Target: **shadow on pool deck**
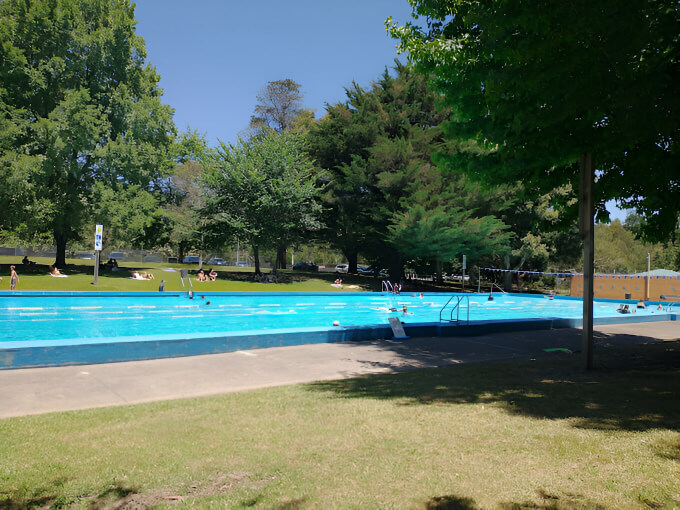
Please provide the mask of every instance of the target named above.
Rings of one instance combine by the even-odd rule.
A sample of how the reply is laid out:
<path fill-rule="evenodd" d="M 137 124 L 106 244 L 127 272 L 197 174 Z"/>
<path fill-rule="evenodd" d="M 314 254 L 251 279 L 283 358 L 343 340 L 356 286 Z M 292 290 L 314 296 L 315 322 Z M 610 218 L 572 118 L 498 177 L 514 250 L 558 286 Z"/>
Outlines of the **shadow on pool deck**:
<path fill-rule="evenodd" d="M 579 367 L 580 354 L 562 351 L 544 352 L 551 348 L 580 351 L 581 330 L 573 328 L 550 330 L 500 333 L 471 337 L 427 337 L 396 341 L 375 341 L 298 345 L 211 355 L 105 364 L 0 371 L 0 418 L 16 416 L 181 398 L 197 397 L 272 386 L 319 381 L 337 380 L 372 374 L 390 373 L 460 364 L 490 361 L 552 358 L 568 360 L 570 364 Z M 634 364 L 644 358 L 644 346 L 665 343 L 674 354 L 663 358 L 669 363 L 679 365 L 677 341 L 680 337 L 680 321 L 597 326 L 595 334 L 595 362 L 597 367 L 610 369 L 619 364 Z M 625 356 L 597 356 L 604 348 L 613 351 L 622 346 L 640 346 L 633 358 Z"/>

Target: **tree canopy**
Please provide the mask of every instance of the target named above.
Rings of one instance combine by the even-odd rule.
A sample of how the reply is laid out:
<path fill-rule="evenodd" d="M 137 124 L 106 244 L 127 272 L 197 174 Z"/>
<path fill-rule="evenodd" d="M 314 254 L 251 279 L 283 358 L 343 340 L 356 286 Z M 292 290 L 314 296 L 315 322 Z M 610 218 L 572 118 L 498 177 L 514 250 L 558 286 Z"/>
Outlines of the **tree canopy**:
<path fill-rule="evenodd" d="M 301 116 L 308 116 L 310 110 L 304 110 L 302 101 L 303 95 L 300 89 L 301 85 L 290 79 L 284 79 L 269 82 L 256 96 L 257 102 L 250 123 L 251 127 L 257 129 L 270 129 L 275 131 L 279 134 L 294 127 L 296 119 Z"/>
<path fill-rule="evenodd" d="M 460 141 L 457 152 L 441 153 L 441 162 L 491 184 L 521 180 L 528 190 L 536 190 L 539 194 L 569 183 L 578 191 L 578 155 L 592 152 L 597 172 L 594 194 L 599 217 L 606 217 L 604 202 L 612 198 L 635 208 L 646 218 L 644 234 L 651 239 L 661 239 L 675 232 L 678 224 L 680 196 L 679 176 L 680 100 L 676 85 L 680 82 L 680 4 L 670 0 L 617 0 L 528 3 L 491 0 L 450 2 L 446 0 L 410 0 L 415 14 L 423 23 L 399 26 L 388 21 L 388 29 L 423 72 L 433 75 L 432 84 L 453 113 L 443 128 L 448 138 Z M 575 200 L 556 200 L 553 206 L 573 208 Z"/>
<path fill-rule="evenodd" d="M 168 151 L 174 127 L 171 108 L 162 104 L 157 73 L 145 60 L 144 40 L 135 34 L 134 6 L 127 0 L 3 0 L 0 4 L 0 181 L 9 184 L 10 195 L 3 193 L 1 200 L 10 202 L 12 212 L 0 227 L 7 229 L 25 227 L 26 235 L 48 232 L 53 236 L 57 249 L 57 265 L 64 265 L 66 242 L 79 238 L 81 228 L 98 206 L 97 199 L 106 196 L 101 187 L 116 191 L 129 188 L 136 199 L 127 204 L 149 210 L 148 196 L 139 195 L 140 191 L 153 193 L 171 166 Z M 118 201 L 129 194 L 117 194 Z"/>
<path fill-rule="evenodd" d="M 264 248 L 277 248 L 310 236 L 310 232 L 319 228 L 318 218 L 320 207 L 317 201 L 316 172 L 304 148 L 304 138 L 299 134 L 269 132 L 232 145 L 221 144 L 211 165 L 206 168 L 205 183 L 207 190 L 206 205 L 204 211 L 210 219 L 209 228 L 225 237 L 247 240 L 253 248 L 255 259 L 255 270 L 259 273 L 259 249 Z"/>
<path fill-rule="evenodd" d="M 347 101 L 327 107 L 327 114 L 310 134 L 312 153 L 320 166 L 326 170 L 326 239 L 347 257 L 351 271 L 356 271 L 358 253 L 372 262 L 389 265 L 392 277 L 399 278 L 406 261 L 418 258 L 425 263 L 437 263 L 441 274 L 441 264 L 465 253 L 472 258 L 494 251 L 505 251 L 508 237 L 501 221 L 491 215 L 480 213 L 481 200 L 473 187 L 467 186 L 461 176 L 452 174 L 443 177 L 441 168 L 432 164 L 431 156 L 444 145 L 440 125 L 448 116 L 448 110 L 436 108 L 436 95 L 428 89 L 425 78 L 397 60 L 393 77 L 387 69 L 369 91 L 355 83 L 347 91 Z"/>

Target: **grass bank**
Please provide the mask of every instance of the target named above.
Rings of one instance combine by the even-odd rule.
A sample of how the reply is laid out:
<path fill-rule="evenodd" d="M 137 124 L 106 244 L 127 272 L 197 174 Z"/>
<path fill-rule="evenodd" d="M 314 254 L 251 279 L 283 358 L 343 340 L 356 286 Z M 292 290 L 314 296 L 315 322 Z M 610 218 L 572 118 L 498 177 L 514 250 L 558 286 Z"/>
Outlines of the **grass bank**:
<path fill-rule="evenodd" d="M 185 508 L 421 508 L 425 509 L 534 508 L 677 508 L 680 504 L 680 380 L 678 373 L 680 346 L 675 342 L 602 352 L 602 364 L 610 368 L 583 373 L 575 356 L 521 363 L 479 364 L 292 386 L 214 397 L 0 420 L 0 507 L 144 508 L 155 505 Z"/>
<path fill-rule="evenodd" d="M 165 280 L 165 291 L 178 291 L 192 289 L 199 292 L 334 292 L 380 290 L 380 279 L 355 275 L 343 275 L 343 287 L 330 286 L 335 279 L 334 273 L 312 273 L 287 270 L 280 271 L 280 278 L 277 284 L 255 282 L 254 268 L 242 268 L 219 266 L 213 267 L 218 273 L 217 281 L 202 282 L 196 281 L 197 265 L 170 264 L 131 262 L 120 262 L 119 271 L 99 271 L 97 286 L 93 285 L 94 275 L 93 261 L 87 260 L 67 259 L 67 265 L 61 270 L 68 278 L 56 278 L 49 275 L 48 266 L 53 262 L 53 258 L 35 258 L 36 265 L 20 265 L 20 257 L 0 256 L 0 290 L 10 290 L 9 265 L 14 263 L 20 279 L 16 290 L 73 291 L 114 291 L 123 292 L 146 291 L 157 291 L 161 280 Z M 141 271 L 153 274 L 155 279 L 146 281 L 130 279 L 132 270 Z M 183 286 L 180 277 L 180 269 L 188 269 L 192 287 L 185 278 Z"/>

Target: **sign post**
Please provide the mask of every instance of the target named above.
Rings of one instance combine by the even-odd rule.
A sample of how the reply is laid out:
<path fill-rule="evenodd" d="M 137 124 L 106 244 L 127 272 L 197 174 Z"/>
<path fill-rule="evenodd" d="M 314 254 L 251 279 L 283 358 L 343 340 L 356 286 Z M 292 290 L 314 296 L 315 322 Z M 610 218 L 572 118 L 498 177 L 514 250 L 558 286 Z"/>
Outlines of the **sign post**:
<path fill-rule="evenodd" d="M 94 248 L 95 252 L 94 271 L 94 278 L 93 285 L 97 285 L 99 268 L 100 262 L 100 253 L 102 249 L 103 229 L 103 225 L 96 225 L 95 236 L 95 243 Z"/>
<path fill-rule="evenodd" d="M 462 289 L 464 292 L 465 284 L 465 280 L 466 260 L 466 255 L 463 255 L 462 264 Z"/>

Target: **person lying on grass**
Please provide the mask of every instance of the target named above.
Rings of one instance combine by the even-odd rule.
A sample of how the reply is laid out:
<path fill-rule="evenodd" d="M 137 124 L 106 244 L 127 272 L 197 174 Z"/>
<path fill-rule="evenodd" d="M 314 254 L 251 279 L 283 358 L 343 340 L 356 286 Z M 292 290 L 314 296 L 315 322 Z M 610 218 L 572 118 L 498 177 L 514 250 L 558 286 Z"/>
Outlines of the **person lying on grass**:
<path fill-rule="evenodd" d="M 50 265 L 49 268 L 49 272 L 51 276 L 56 277 L 66 277 L 68 276 L 60 272 L 60 270 L 54 266 Z"/>

